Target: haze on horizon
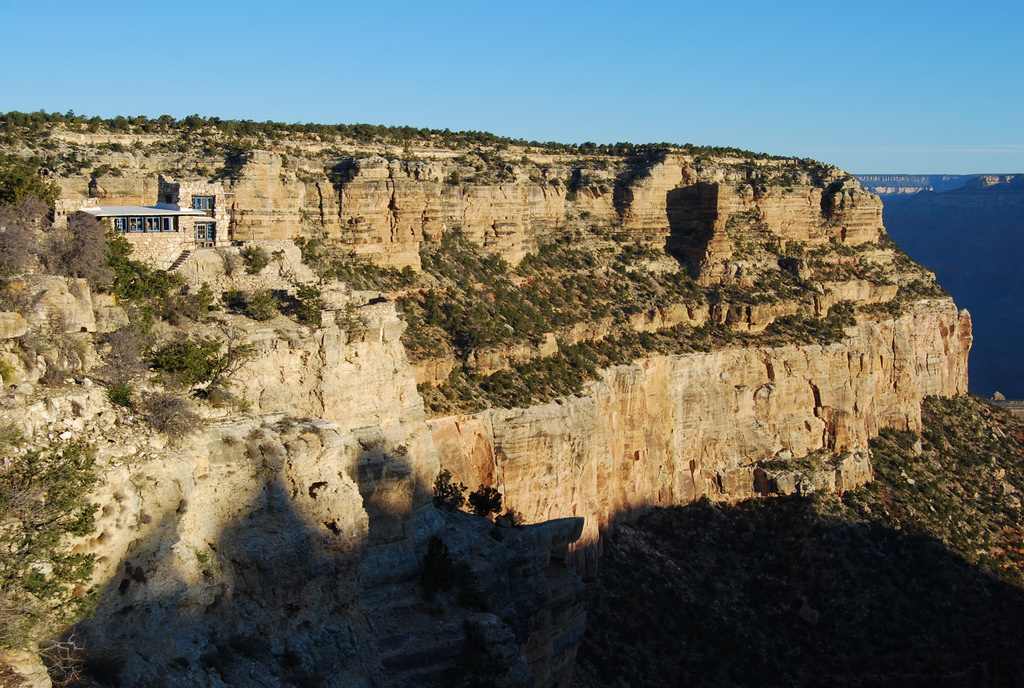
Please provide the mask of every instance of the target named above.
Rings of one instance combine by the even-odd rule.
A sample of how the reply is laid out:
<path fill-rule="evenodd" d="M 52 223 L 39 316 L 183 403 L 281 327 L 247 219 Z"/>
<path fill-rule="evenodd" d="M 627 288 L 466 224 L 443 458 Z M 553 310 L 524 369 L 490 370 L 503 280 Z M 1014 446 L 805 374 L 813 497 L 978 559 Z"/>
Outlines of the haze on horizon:
<path fill-rule="evenodd" d="M 970 5 L 951 1 L 830 5 L 802 1 L 776 5 L 743 1 L 722 5 L 652 1 L 626 6 L 608 1 L 487 5 L 468 2 L 377 4 L 315 0 L 300 6 L 184 0 L 172 7 L 113 0 L 97 11 L 94 6 L 55 0 L 43 15 L 25 3 L 5 3 L 0 10 L 0 56 L 9 67 L 0 72 L 0 111 L 51 111 L 103 117 L 169 114 L 287 122 L 362 123 L 487 131 L 512 138 L 573 143 L 664 142 L 736 147 L 773 154 L 815 158 L 855 173 L 954 174 L 1024 172 L 1024 60 L 1020 60 L 1018 28 L 1024 19 L 1024 5 L 1001 0 Z"/>

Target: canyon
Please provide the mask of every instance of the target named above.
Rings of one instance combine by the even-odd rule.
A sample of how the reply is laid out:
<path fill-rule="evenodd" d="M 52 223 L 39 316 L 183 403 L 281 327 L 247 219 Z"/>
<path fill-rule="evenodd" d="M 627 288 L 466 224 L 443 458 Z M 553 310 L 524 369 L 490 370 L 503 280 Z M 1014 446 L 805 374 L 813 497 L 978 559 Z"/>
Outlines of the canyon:
<path fill-rule="evenodd" d="M 1020 175 L 978 175 L 959 188 L 920 194 L 885 202 L 885 223 L 891 235 L 919 262 L 935 272 L 942 284 L 959 303 L 973 314 L 976 338 L 971 358 L 971 392 L 991 398 L 997 391 L 1011 399 L 1024 398 L 1024 373 L 1021 369 L 1017 343 L 1020 339 L 1022 285 L 1019 270 L 1020 240 L 1024 207 L 1024 178 Z M 965 228 L 970 228 L 970 239 L 965 241 Z"/>
<path fill-rule="evenodd" d="M 49 138 L 59 148 L 51 173 L 65 208 L 90 197 L 105 206 L 153 203 L 159 179 L 218 182 L 232 196 L 230 238 L 273 257 L 253 275 L 240 270 L 242 245 L 197 248 L 176 268 L 190 294 L 204 284 L 216 294 L 265 290 L 292 299 L 301 285 L 317 284 L 322 306 L 315 326 L 281 315 L 260 322 L 227 305 L 193 322 L 152 324 L 157 342 L 185 336 L 240 339 L 251 356 L 231 376 L 231 405 L 198 404 L 203 423 L 172 440 L 106 394 L 103 366 L 111 351 L 109 336 L 138 314 L 80 280 L 30 275 L 11 282 L 25 296 L 3 321 L 4 394 L 0 416 L 26 439 L 19 454 L 82 438 L 95 446 L 98 480 L 89 497 L 98 508 L 94 532 L 69 542 L 76 554 L 94 557 L 95 612 L 72 629 L 86 649 L 86 667 L 101 685 L 462 685 L 486 678 L 501 686 L 568 686 L 586 617 L 581 579 L 596 574 L 604 542 L 617 526 L 662 506 L 851 491 L 872 480 L 870 441 L 886 428 L 920 432 L 923 399 L 965 394 L 972 319 L 886 237 L 880 200 L 844 172 L 818 163 L 724 151 L 679 148 L 636 155 L 588 155 L 514 144 L 451 148 L 439 144 L 342 141 L 296 134 L 227 154 L 174 149 L 175 136 L 92 133 L 56 127 Z M 471 297 L 511 314 L 512 295 L 541 284 L 537 308 L 553 294 L 535 261 L 555 248 L 582 261 L 580 268 L 541 266 L 567 285 L 592 275 L 606 291 L 587 295 L 590 313 L 554 305 L 547 316 L 501 324 L 481 343 L 431 311 L 431 295 Z M 578 347 L 612 347 L 611 364 L 576 369 L 572 394 L 518 389 L 526 404 L 496 404 L 486 385 L 504 375 L 520 384 L 530 366 L 569 359 Z M 449 511 L 435 505 L 431 485 L 443 469 L 461 484 L 495 487 L 529 525 Z M 370 286 L 325 278 L 307 251 L 313 240 L 340 251 L 351 264 L 406 280 Z M 428 600 L 420 576 L 437 557 L 450 557 L 459 582 Z M 467 268 L 451 277 L 437 268 L 449 248 L 490 266 L 494 284 Z M 59 167 L 73 152 L 99 174 Z M 139 393 L 157 393 L 158 380 L 139 379 Z M 27 157 L 33 142 L 27 138 L 7 152 Z M 613 347 L 635 339 L 641 347 L 621 356 Z M 44 384 L 47 370 L 60 367 L 61 384 Z M 433 335 L 430 346 L 409 343 L 416 333 Z"/>

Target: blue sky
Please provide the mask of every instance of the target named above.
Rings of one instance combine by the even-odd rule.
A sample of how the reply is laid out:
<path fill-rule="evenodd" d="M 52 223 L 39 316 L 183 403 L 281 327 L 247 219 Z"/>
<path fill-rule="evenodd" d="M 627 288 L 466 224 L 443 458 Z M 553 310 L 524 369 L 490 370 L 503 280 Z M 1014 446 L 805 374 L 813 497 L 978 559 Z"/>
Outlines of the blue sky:
<path fill-rule="evenodd" d="M 0 12 L 0 111 L 73 111 L 87 115 L 205 116 L 290 122 L 365 123 L 487 131 L 520 139 L 571 142 L 668 142 L 726 146 L 820 159 L 853 172 L 930 173 L 1024 172 L 1024 55 L 1021 50 L 1024 3 L 1014 2 L 747 2 L 495 2 L 298 2 L 286 3 L 181 1 L 173 4 L 112 1 L 93 3 L 55 1 L 39 4 L 4 2 Z"/>

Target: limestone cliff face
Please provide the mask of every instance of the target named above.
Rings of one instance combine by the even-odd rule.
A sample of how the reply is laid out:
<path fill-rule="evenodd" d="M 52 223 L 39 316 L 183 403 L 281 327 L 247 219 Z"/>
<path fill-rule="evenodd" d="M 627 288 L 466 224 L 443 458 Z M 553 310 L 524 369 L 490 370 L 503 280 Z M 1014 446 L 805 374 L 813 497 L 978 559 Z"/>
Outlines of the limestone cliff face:
<path fill-rule="evenodd" d="M 208 425 L 175 447 L 83 380 L 97 361 L 93 335 L 125 325 L 125 313 L 78 282 L 43 279 L 31 290 L 33 307 L 0 319 L 5 381 L 21 384 L 3 398 L 3 420 L 16 420 L 29 438 L 82 437 L 98 443 L 103 471 L 95 499 L 102 509 L 95 534 L 74 544 L 77 552 L 97 555 L 98 614 L 80 628 L 117 685 L 305 685 L 400 686 L 470 684 L 478 657 L 501 669 L 502 685 L 566 685 L 582 624 L 581 587 L 565 561 L 590 569 L 600 552 L 600 538 L 617 520 L 652 507 L 821 490 L 842 492 L 870 480 L 868 441 L 884 427 L 919 429 L 922 397 L 966 392 L 971 320 L 947 299 L 912 301 L 899 318 L 864 312 L 839 344 L 722 349 L 708 353 L 649 357 L 606 370 L 581 395 L 534 406 L 428 420 L 415 383 L 442 381 L 452 369 L 442 354 L 413 370 L 400 339 L 406 326 L 390 302 L 367 303 L 344 288 L 325 289 L 322 327 L 306 328 L 283 315 L 261 324 L 225 311 L 195 330 L 231 329 L 252 344 L 257 354 L 232 379 L 233 391 L 251 404 L 251 415 L 206 409 Z M 345 156 L 311 145 L 299 150 L 252 150 L 236 157 L 110 154 L 120 174 L 61 179 L 65 198 L 98 198 L 105 204 L 152 204 L 157 174 L 207 180 L 216 175 L 231 196 L 230 237 L 272 245 L 314 230 L 381 265 L 418 267 L 420 246 L 458 226 L 474 243 L 515 263 L 549 234 L 579 229 L 668 250 L 673 271 L 680 261 L 700 283 L 748 290 L 765 274 L 809 278 L 803 250 L 842 245 L 848 255 L 820 255 L 822 276 L 803 301 L 677 303 L 632 313 L 621 325 L 648 332 L 680 324 L 715 323 L 757 333 L 785 314 L 822 316 L 840 299 L 864 305 L 893 301 L 903 281 L 868 279 L 836 268 L 846 259 L 864 269 L 895 260 L 892 250 L 872 245 L 881 235 L 881 202 L 839 171 L 779 161 L 673 152 L 650 161 L 504 160 L 475 166 L 450 155 L 403 160 L 362 151 Z M 434 509 L 429 487 L 442 467 L 470 486 L 493 485 L 535 526 L 520 530 Z M 289 252 L 258 277 L 229 274 L 234 248 L 193 254 L 181 270 L 194 287 L 289 290 L 314 278 L 288 268 Z M 470 351 L 466 371 L 483 374 L 556 353 L 563 342 L 603 339 L 614 325 L 610 317 L 580 322 L 513 348 Z M 444 539 L 453 559 L 478 582 L 483 606 L 461 610 L 454 591 L 429 604 L 417 579 L 432 537 Z M 65 362 L 43 347 L 31 357 L 20 337 L 44 329 L 79 345 L 80 360 Z M 36 387 L 44 367 L 59 364 L 81 382 L 65 393 Z"/>
<path fill-rule="evenodd" d="M 359 252 L 394 265 L 419 265 L 419 244 L 426 239 L 437 240 L 445 230 L 459 226 L 474 241 L 489 251 L 499 253 L 515 263 L 536 243 L 537 234 L 555 230 L 566 225 L 566 192 L 547 184 L 516 180 L 495 184 L 482 184 L 447 181 L 458 166 L 371 158 L 355 161 L 351 178 L 340 185 L 337 206 L 340 219 L 337 236 L 328 228 L 329 234 L 354 247 Z"/>
<path fill-rule="evenodd" d="M 64 200 L 93 198 L 105 205 L 151 204 L 158 200 L 158 178 L 181 181 L 220 180 L 229 198 L 227 236 L 236 241 L 287 239 L 317 231 L 382 265 L 419 267 L 419 246 L 458 226 L 476 244 L 516 264 L 545 235 L 573 228 L 579 221 L 621 232 L 674 251 L 708 282 L 736 277 L 737 267 L 729 264 L 739 244 L 729 221 L 756 219 L 759 233 L 776 241 L 794 240 L 815 245 L 834 239 L 850 246 L 876 240 L 881 223 L 881 201 L 841 171 L 823 167 L 812 175 L 796 168 L 795 161 L 778 159 L 753 160 L 725 155 L 709 157 L 678 150 L 645 162 L 612 157 L 596 162 L 580 156 L 548 156 L 543 162 L 489 157 L 486 164 L 450 158 L 451 151 L 422 150 L 421 156 L 388 152 L 387 157 L 366 152 L 342 157 L 328 145 L 249 150 L 221 155 L 194 152 L 177 155 L 162 149 L 140 153 L 93 150 L 95 161 L 117 171 L 57 178 Z M 135 142 L 127 137 L 121 149 L 131 148 Z"/>
<path fill-rule="evenodd" d="M 828 489 L 842 491 L 870 480 L 866 443 L 883 427 L 919 430 L 921 399 L 927 395 L 956 395 L 967 390 L 966 354 L 971 340 L 969 316 L 949 301 L 922 303 L 907 315 L 894 321 L 864 322 L 849 330 L 842 344 L 724 351 L 647 359 L 606 371 L 601 382 L 591 384 L 586 395 L 526 409 L 493 409 L 474 415 L 436 419 L 429 422 L 441 462 L 468 484 L 494 484 L 506 495 L 507 502 L 534 520 L 583 515 L 587 526 L 577 548 L 591 547 L 615 518 L 656 505 L 686 504 L 702 497 L 731 500 L 763 494 Z M 790 459 L 821 453 L 820 466 L 810 467 Z"/>
<path fill-rule="evenodd" d="M 376 158 L 354 161 L 348 180 L 340 184 L 338 234 L 333 234 L 333 222 L 325 225 L 329 234 L 365 253 L 389 264 L 418 266 L 417 252 L 420 241 L 437 238 L 443 230 L 459 226 L 475 243 L 516 263 L 545 235 L 571 226 L 584 212 L 590 222 L 613 224 L 641 240 L 663 245 L 676 252 L 717 281 L 726 271 L 718 264 L 729 260 L 735 247 L 728 231 L 730 219 L 739 214 L 758 217 L 765 235 L 817 245 L 833 239 L 851 245 L 877 240 L 881 224 L 881 201 L 838 172 L 829 187 L 818 186 L 805 179 L 795 180 L 790 187 L 752 185 L 727 165 L 706 166 L 698 171 L 693 155 L 669 153 L 662 162 L 616 174 L 589 171 L 584 183 L 578 170 L 567 184 L 553 184 L 512 167 L 515 179 L 499 183 L 446 182 L 457 166 L 434 163 L 417 163 Z"/>

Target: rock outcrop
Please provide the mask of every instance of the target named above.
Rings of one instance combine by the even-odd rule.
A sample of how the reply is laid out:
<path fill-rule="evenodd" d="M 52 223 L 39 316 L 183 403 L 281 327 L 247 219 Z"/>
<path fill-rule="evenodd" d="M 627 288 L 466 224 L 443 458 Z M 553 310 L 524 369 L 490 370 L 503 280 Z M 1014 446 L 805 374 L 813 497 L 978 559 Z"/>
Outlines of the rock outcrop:
<path fill-rule="evenodd" d="M 95 556 L 99 603 L 93 615 L 70 631 L 85 652 L 92 678 L 107 686 L 267 685 L 398 686 L 445 685 L 479 676 L 504 675 L 500 686 L 566 685 L 583 626 L 582 583 L 564 563 L 570 543 L 582 532 L 581 518 L 498 531 L 488 519 L 435 509 L 412 458 L 380 437 L 369 444 L 365 430 L 352 432 L 337 423 L 276 414 L 213 420 L 178 443 L 168 443 L 125 408 L 111 406 L 102 387 L 84 385 L 46 391 L 27 385 L 3 398 L 1 420 L 29 439 L 23 452 L 57 439 L 96 439 L 100 481 L 91 498 L 99 506 L 94 533 L 73 543 L 73 554 Z M 454 561 L 471 573 L 473 584 L 466 601 L 453 592 L 425 602 L 419 575 L 431 537 L 447 543 Z"/>
<path fill-rule="evenodd" d="M 566 686 L 583 622 L 580 581 L 567 562 L 592 572 L 604 535 L 619 520 L 658 506 L 783 494 L 849 490 L 871 479 L 868 441 L 886 427 L 919 430 L 922 398 L 965 392 L 971 323 L 931 282 L 885 241 L 879 199 L 839 170 L 812 163 L 689 149 L 607 159 L 540 151 L 502 157 L 500 149 L 402 151 L 368 144 L 344 156 L 330 142 L 308 137 L 272 149 L 172 155 L 169 137 L 155 142 L 150 158 L 122 145 L 99 154 L 111 170 L 59 179 L 65 197 L 114 203 L 153 203 L 157 173 L 184 180 L 217 180 L 226 190 L 230 239 L 263 246 L 280 257 L 258 275 L 240 275 L 237 246 L 195 251 L 179 268 L 193 288 L 205 282 L 217 293 L 275 290 L 284 300 L 315 278 L 288 240 L 314 235 L 382 266 L 420 268 L 421 247 L 458 227 L 471 243 L 514 264 L 553 236 L 569 247 L 585 234 L 594 253 L 617 256 L 599 267 L 604 285 L 668 273 L 679 290 L 661 304 L 653 286 L 626 309 L 563 321 L 563 326 L 502 339 L 458 351 L 447 339 L 412 366 L 401 339 L 408 327 L 392 299 L 430 291 L 441 278 L 426 274 L 411 294 L 359 293 L 337 283 L 323 285 L 321 323 L 313 328 L 282 315 L 257 323 L 231 307 L 189 325 L 189 335 L 242 339 L 256 355 L 228 381 L 240 409 L 204 407 L 205 424 L 176 443 L 148 429 L 131 409 L 114 405 L 89 375 L 100 368 L 95 336 L 127 325 L 127 315 L 108 297 L 94 297 L 83 281 L 33 276 L 22 281 L 21 316 L 1 317 L 0 365 L 9 390 L 0 407 L 31 448 L 78 438 L 97 445 L 100 473 L 96 532 L 72 543 L 75 553 L 96 556 L 97 614 L 78 625 L 100 683 L 107 685 L 419 686 L 472 684 L 485 678 L 500 686 Z M 711 339 L 706 353 L 630 356 L 631 363 L 603 369 L 576 396 L 429 420 L 417 384 L 491 374 L 559 354 L 564 345 L 614 339 L 614 330 L 663 334 L 674 325 L 746 337 Z M 494 486 L 532 525 L 520 528 L 435 508 L 430 487 L 442 467 L 467 484 Z M 839 342 L 796 345 L 776 332 L 776 346 L 740 345 L 784 318 L 814 326 L 798 333 L 809 342 L 841 300 L 848 325 Z M 499 303 L 499 296 L 465 278 L 467 293 Z M 431 597 L 421 575 L 451 577 Z M 160 322 L 155 333 L 168 339 L 186 335 Z M 509 290 L 533 279 L 529 274 L 508 276 Z M 643 351 L 695 351 L 672 343 Z M 553 281 L 565 276 L 553 264 L 542 267 Z M 74 145 L 99 145 L 82 132 Z M 65 388 L 36 386 L 42 376 Z"/>
<path fill-rule="evenodd" d="M 927 395 L 951 396 L 967 391 L 966 355 L 971 343 L 970 318 L 947 301 L 924 303 L 904 317 L 889 322 L 864 322 L 849 330 L 841 344 L 734 350 L 647 359 L 606 370 L 600 382 L 590 384 L 586 395 L 526 409 L 491 409 L 475 415 L 435 419 L 429 422 L 441 463 L 466 483 L 495 485 L 530 521 L 578 515 L 585 518 L 586 530 L 576 546 L 592 564 L 602 532 L 619 517 L 657 506 L 685 504 L 705 496 L 717 500 L 737 500 L 770 493 L 848 490 L 870 479 L 867 442 L 883 427 L 920 430 L 920 402 Z M 813 466 L 792 459 L 818 456 Z"/>

